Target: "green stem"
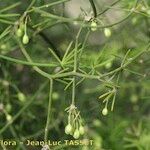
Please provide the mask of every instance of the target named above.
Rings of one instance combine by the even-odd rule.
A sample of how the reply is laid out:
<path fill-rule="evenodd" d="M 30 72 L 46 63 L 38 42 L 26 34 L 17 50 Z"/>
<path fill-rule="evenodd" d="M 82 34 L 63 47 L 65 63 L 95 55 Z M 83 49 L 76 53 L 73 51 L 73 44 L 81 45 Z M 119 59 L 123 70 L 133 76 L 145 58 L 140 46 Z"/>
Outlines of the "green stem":
<path fill-rule="evenodd" d="M 14 8 L 21 4 L 21 2 L 17 2 L 17 3 L 11 5 L 7 7 L 5 7 L 5 8 L 0 10 L 0 13 L 2 13 L 9 10 Z"/>
<path fill-rule="evenodd" d="M 109 10 L 111 8 L 107 8 L 105 9 L 96 16 L 99 16 L 103 14 Z M 114 2 L 109 6 L 111 7 L 115 5 L 122 0 L 118 0 Z"/>
<path fill-rule="evenodd" d="M 2 18 L 4 18 L 7 17 L 5 18 L 10 17 L 16 17 L 21 15 L 19 14 L 15 14 L 11 13 L 13 14 L 0 14 L 1 19 Z"/>
<path fill-rule="evenodd" d="M 24 47 L 20 40 L 17 40 L 20 48 L 23 54 L 27 60 L 31 63 L 33 63 L 32 59 L 31 58 Z M 42 70 L 36 66 L 34 66 L 33 69 L 40 74 L 45 77 L 49 79 L 52 77 L 47 73 Z"/>
<path fill-rule="evenodd" d="M 49 124 L 50 126 L 51 116 L 51 111 L 52 99 L 53 85 L 53 79 L 50 79 L 50 83 L 49 92 L 49 101 L 48 108 L 47 119 L 45 129 L 44 141 L 47 142 L 48 138 Z"/>
<path fill-rule="evenodd" d="M 0 23 L 1 22 L 5 24 L 12 25 L 16 24 L 12 21 L 11 21 L 4 19 L 0 19 Z"/>
<path fill-rule="evenodd" d="M 12 26 L 8 26 L 0 35 L 0 40 L 8 34 L 9 34 L 11 30 L 10 31 L 11 27 Z"/>
<path fill-rule="evenodd" d="M 36 1 L 37 0 L 32 0 L 30 4 L 26 10 L 26 12 L 31 9 L 29 8 L 33 8 L 32 7 Z"/>
<path fill-rule="evenodd" d="M 79 32 L 77 33 L 75 45 L 74 58 L 74 68 L 73 73 L 76 73 L 77 69 L 77 59 L 78 45 L 78 40 L 83 27 L 82 26 L 79 30 Z M 75 102 L 75 94 L 76 80 L 76 76 L 73 76 L 72 87 L 72 103 L 74 106 Z"/>
<path fill-rule="evenodd" d="M 27 17 L 25 18 L 24 31 L 25 35 L 27 35 Z"/>
<path fill-rule="evenodd" d="M 21 60 L 15 58 L 7 57 L 9 56 L 0 55 L 0 58 L 6 60 L 10 61 L 11 62 L 24 65 L 33 66 L 46 67 L 56 67 L 60 65 L 55 64 L 41 63 L 30 62 Z"/>
<path fill-rule="evenodd" d="M 75 82 L 75 77 L 73 77 L 72 86 L 72 103 L 74 106 L 75 102 L 75 85 L 76 87 Z"/>
<path fill-rule="evenodd" d="M 61 1 L 52 2 L 48 4 L 43 5 L 43 6 L 38 7 L 36 8 L 43 9 L 41 8 L 46 8 L 60 4 L 70 1 L 71 0 L 59 0 Z"/>

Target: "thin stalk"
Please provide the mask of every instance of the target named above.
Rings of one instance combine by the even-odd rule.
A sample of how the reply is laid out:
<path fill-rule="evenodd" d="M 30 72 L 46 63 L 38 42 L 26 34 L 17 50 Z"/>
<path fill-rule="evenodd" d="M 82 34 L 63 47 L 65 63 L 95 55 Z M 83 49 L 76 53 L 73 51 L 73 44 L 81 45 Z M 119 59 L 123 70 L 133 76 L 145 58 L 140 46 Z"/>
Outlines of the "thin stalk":
<path fill-rule="evenodd" d="M 26 10 L 26 12 L 31 9 L 29 8 L 33 8 L 32 7 L 36 1 L 37 0 L 32 0 L 30 4 Z"/>
<path fill-rule="evenodd" d="M 79 32 L 77 33 L 75 45 L 74 58 L 74 68 L 73 72 L 76 73 L 77 69 L 77 57 L 78 45 L 78 41 L 82 28 L 82 26 L 79 30 Z M 73 76 L 72 85 L 72 103 L 74 106 L 75 102 L 75 94 L 76 80 L 76 76 Z"/>
<path fill-rule="evenodd" d="M 53 79 L 50 79 L 50 83 L 49 86 L 50 84 L 49 89 L 49 102 L 48 106 L 47 119 L 45 128 L 44 141 L 46 142 L 48 139 L 48 135 L 49 127 L 51 119 L 51 113 L 52 99 L 53 85 Z"/>
<path fill-rule="evenodd" d="M 97 16 L 97 12 L 95 4 L 93 0 L 89 0 L 90 3 L 93 10 L 94 18 L 98 17 Z"/>
<path fill-rule="evenodd" d="M 56 67 L 60 65 L 58 64 L 56 64 L 42 63 L 30 62 L 21 60 L 19 59 L 8 57 L 9 56 L 0 55 L 0 58 L 14 63 L 19 64 L 31 66 L 45 67 Z"/>
<path fill-rule="evenodd" d="M 16 7 L 21 4 L 21 2 L 17 2 L 17 3 L 11 5 L 7 7 L 5 7 L 5 8 L 0 10 L 0 13 L 4 12 Z"/>
<path fill-rule="evenodd" d="M 111 107 L 111 111 L 115 110 L 114 109 L 114 103 L 115 105 L 117 91 L 115 91 L 113 97 Z"/>
<path fill-rule="evenodd" d="M 43 9 L 41 8 L 46 8 L 60 4 L 70 1 L 71 0 L 59 0 L 61 1 L 52 2 L 48 4 L 43 5 L 39 7 L 36 8 Z"/>
<path fill-rule="evenodd" d="M 19 14 L 0 14 L 1 19 L 2 18 L 9 17 L 16 17 L 21 15 Z"/>
<path fill-rule="evenodd" d="M 111 8 L 107 8 L 105 9 L 96 16 L 99 16 L 103 14 L 109 10 Z M 111 4 L 110 7 L 111 7 L 115 5 L 122 0 L 117 0 Z"/>
<path fill-rule="evenodd" d="M 23 54 L 27 60 L 31 63 L 33 63 L 33 62 L 30 56 L 27 52 L 20 40 L 17 40 L 20 48 Z M 35 66 L 34 65 L 33 69 L 44 77 L 48 78 L 49 79 L 52 77 L 47 73 L 40 69 L 39 67 Z"/>
<path fill-rule="evenodd" d="M 0 40 L 8 34 L 10 33 L 11 26 L 8 26 L 0 35 Z"/>
<path fill-rule="evenodd" d="M 76 85 L 75 81 L 75 77 L 73 77 L 72 84 L 72 105 L 76 104 L 75 103 L 75 88 L 76 87 L 75 83 Z"/>
<path fill-rule="evenodd" d="M 4 19 L 0 19 L 0 23 L 1 22 L 5 24 L 12 25 L 16 24 L 12 21 L 11 21 Z"/>

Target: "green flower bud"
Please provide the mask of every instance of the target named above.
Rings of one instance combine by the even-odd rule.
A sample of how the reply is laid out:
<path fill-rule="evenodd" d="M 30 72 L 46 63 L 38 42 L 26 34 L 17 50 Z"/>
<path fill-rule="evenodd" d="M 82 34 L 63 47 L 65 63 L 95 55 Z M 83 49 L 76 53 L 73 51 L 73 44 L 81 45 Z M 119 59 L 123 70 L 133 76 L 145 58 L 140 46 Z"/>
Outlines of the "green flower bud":
<path fill-rule="evenodd" d="M 18 28 L 16 32 L 16 35 L 19 37 L 21 37 L 23 33 L 21 29 L 22 28 Z"/>
<path fill-rule="evenodd" d="M 105 68 L 108 69 L 110 69 L 112 66 L 112 62 L 109 62 L 105 64 Z"/>
<path fill-rule="evenodd" d="M 82 136 L 85 132 L 85 130 L 83 126 L 81 125 L 79 128 L 79 132 Z"/>
<path fill-rule="evenodd" d="M 65 128 L 65 132 L 66 134 L 70 134 L 72 132 L 72 128 L 71 124 L 68 124 Z"/>
<path fill-rule="evenodd" d="M 101 127 L 102 124 L 100 120 L 96 119 L 93 121 L 93 125 L 96 127 Z"/>
<path fill-rule="evenodd" d="M 80 135 L 80 133 L 78 129 L 76 129 L 73 136 L 75 139 L 78 139 Z"/>
<path fill-rule="evenodd" d="M 8 87 L 9 86 L 9 82 L 7 80 L 3 80 L 2 82 L 3 86 Z"/>
<path fill-rule="evenodd" d="M 132 103 L 137 103 L 138 101 L 138 96 L 136 94 L 132 94 L 130 99 Z"/>
<path fill-rule="evenodd" d="M 11 112 L 12 108 L 11 104 L 8 103 L 6 106 L 6 108 L 7 112 Z"/>
<path fill-rule="evenodd" d="M 59 94 L 57 92 L 53 92 L 52 97 L 54 100 L 58 100 L 59 98 Z"/>
<path fill-rule="evenodd" d="M 108 114 L 108 109 L 105 107 L 102 111 L 102 113 L 104 116 Z"/>
<path fill-rule="evenodd" d="M 29 38 L 27 34 L 24 34 L 22 42 L 24 43 L 22 44 L 28 44 L 29 40 Z"/>
<path fill-rule="evenodd" d="M 8 47 L 7 46 L 6 44 L 2 44 L 0 47 L 3 51 L 4 50 Z"/>
<path fill-rule="evenodd" d="M 104 31 L 104 33 L 106 37 L 110 37 L 111 35 L 111 30 L 109 28 L 105 28 Z"/>
<path fill-rule="evenodd" d="M 7 121 L 11 121 L 12 120 L 12 116 L 8 114 L 6 116 Z"/>
<path fill-rule="evenodd" d="M 25 96 L 23 93 L 19 92 L 17 95 L 18 99 L 22 102 L 25 102 L 26 97 Z"/>
<path fill-rule="evenodd" d="M 102 145 L 102 140 L 101 136 L 95 135 L 94 140 L 93 138 L 95 145 L 94 143 L 95 147 L 96 148 L 97 148 L 101 149 Z"/>
<path fill-rule="evenodd" d="M 96 31 L 97 29 L 97 23 L 94 21 L 92 21 L 91 24 L 91 29 L 92 31 Z"/>

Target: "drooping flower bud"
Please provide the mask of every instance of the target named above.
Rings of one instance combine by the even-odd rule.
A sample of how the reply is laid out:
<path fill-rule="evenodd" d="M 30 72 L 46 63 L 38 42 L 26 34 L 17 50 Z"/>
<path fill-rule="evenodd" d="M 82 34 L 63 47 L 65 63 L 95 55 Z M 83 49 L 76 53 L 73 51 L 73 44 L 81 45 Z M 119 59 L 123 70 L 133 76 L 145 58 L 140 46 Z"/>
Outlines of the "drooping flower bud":
<path fill-rule="evenodd" d="M 6 106 L 6 108 L 7 112 L 11 112 L 12 108 L 11 104 L 8 103 Z"/>
<path fill-rule="evenodd" d="M 106 37 L 110 37 L 111 35 L 111 30 L 109 28 L 105 28 L 104 31 L 104 33 Z"/>
<path fill-rule="evenodd" d="M 19 92 L 17 95 L 19 100 L 22 102 L 25 102 L 26 97 L 25 96 L 22 92 Z"/>
<path fill-rule="evenodd" d="M 73 136 L 75 139 L 78 139 L 80 135 L 80 133 L 78 129 L 76 129 Z"/>
<path fill-rule="evenodd" d="M 108 114 L 108 109 L 105 107 L 102 111 L 102 113 L 104 116 Z"/>
<path fill-rule="evenodd" d="M 12 120 L 12 116 L 9 114 L 7 114 L 6 117 L 7 121 L 11 121 Z"/>
<path fill-rule="evenodd" d="M 27 34 L 24 34 L 24 35 L 22 40 L 23 44 L 28 44 L 29 40 L 29 38 Z"/>
<path fill-rule="evenodd" d="M 65 132 L 66 134 L 70 134 L 72 131 L 72 127 L 70 123 L 65 127 Z"/>
<path fill-rule="evenodd" d="M 92 31 L 96 31 L 97 29 L 97 23 L 94 21 L 92 21 L 91 24 L 91 29 Z"/>
<path fill-rule="evenodd" d="M 79 132 L 82 136 L 85 132 L 85 130 L 83 126 L 81 125 L 79 128 Z"/>
<path fill-rule="evenodd" d="M 23 32 L 21 28 L 18 28 L 16 32 L 16 34 L 19 38 L 20 37 L 23 35 Z"/>

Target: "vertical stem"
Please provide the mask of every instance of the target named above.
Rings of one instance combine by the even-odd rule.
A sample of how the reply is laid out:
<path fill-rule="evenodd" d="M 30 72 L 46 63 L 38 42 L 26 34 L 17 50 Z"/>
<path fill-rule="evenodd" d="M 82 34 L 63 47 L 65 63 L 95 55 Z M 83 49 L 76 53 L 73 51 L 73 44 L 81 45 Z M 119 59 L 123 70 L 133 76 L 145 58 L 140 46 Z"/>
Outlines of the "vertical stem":
<path fill-rule="evenodd" d="M 24 31 L 25 35 L 27 35 L 27 17 L 25 18 Z"/>
<path fill-rule="evenodd" d="M 23 54 L 24 55 L 28 62 L 33 63 L 33 61 L 28 53 L 19 39 L 17 39 L 18 44 Z M 51 78 L 49 74 L 42 70 L 38 67 L 37 66 L 33 66 L 33 69 L 44 77 L 48 78 L 49 80 Z"/>
<path fill-rule="evenodd" d="M 74 72 L 76 72 L 77 68 L 77 54 L 78 44 L 78 40 L 76 39 L 75 47 L 74 58 Z"/>
<path fill-rule="evenodd" d="M 75 103 L 75 76 L 73 77 L 72 90 L 72 105 L 76 104 Z"/>
<path fill-rule="evenodd" d="M 48 106 L 47 119 L 45 129 L 44 141 L 46 142 L 48 139 L 48 128 L 50 124 L 51 118 L 51 111 L 52 99 L 53 85 L 53 79 L 50 79 L 50 83 L 49 86 L 50 84 L 49 89 L 49 102 Z"/>
<path fill-rule="evenodd" d="M 26 13 L 31 7 L 32 9 L 32 7 L 36 1 L 37 0 L 32 0 L 30 4 L 26 10 Z"/>
<path fill-rule="evenodd" d="M 93 10 L 94 18 L 98 17 L 97 16 L 97 12 L 96 7 L 93 0 L 89 0 L 89 1 L 91 5 Z"/>
<path fill-rule="evenodd" d="M 117 91 L 115 91 L 113 97 L 111 108 L 111 111 L 113 111 L 116 98 Z"/>
<path fill-rule="evenodd" d="M 79 30 L 79 32 L 78 32 L 76 37 L 75 46 L 74 59 L 74 70 L 72 71 L 76 72 L 77 70 L 77 58 L 78 44 L 78 39 L 82 29 L 82 26 Z M 75 102 L 75 90 L 76 82 L 76 78 L 74 75 L 73 79 L 72 90 L 72 103 L 74 106 Z"/>
<path fill-rule="evenodd" d="M 77 59 L 78 45 L 78 40 L 83 27 L 81 26 L 76 36 L 75 42 L 75 46 L 74 59 L 74 72 L 78 71 L 77 70 Z"/>

